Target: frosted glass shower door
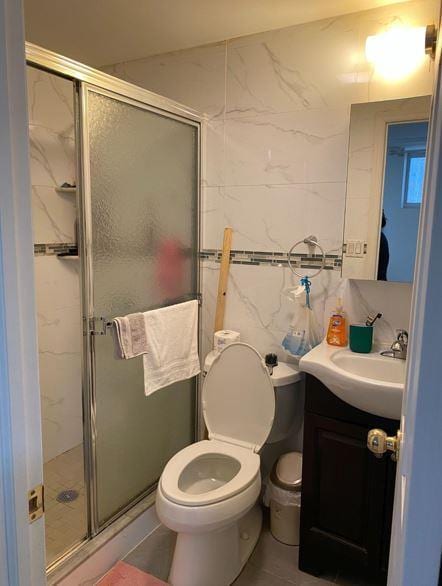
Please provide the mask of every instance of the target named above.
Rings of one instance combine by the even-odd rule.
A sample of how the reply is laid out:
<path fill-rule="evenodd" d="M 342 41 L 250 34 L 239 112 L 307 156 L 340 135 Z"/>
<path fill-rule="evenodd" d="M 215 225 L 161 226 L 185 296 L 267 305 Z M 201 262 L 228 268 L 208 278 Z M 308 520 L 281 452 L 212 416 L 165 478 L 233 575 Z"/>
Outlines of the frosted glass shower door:
<path fill-rule="evenodd" d="M 199 129 L 197 123 L 179 118 L 89 86 L 82 87 L 84 169 L 86 274 L 89 282 L 89 321 L 98 332 L 103 324 L 115 317 L 159 307 L 183 300 L 196 298 L 198 290 L 198 207 Z M 100 527 L 144 493 L 157 481 L 166 463 L 175 453 L 194 440 L 196 379 L 175 384 L 148 397 L 144 395 L 142 357 L 124 361 L 115 357 L 113 335 L 105 327 L 106 335 L 91 335 L 89 339 L 91 360 L 91 459 L 96 463 L 92 478 L 96 528 Z"/>

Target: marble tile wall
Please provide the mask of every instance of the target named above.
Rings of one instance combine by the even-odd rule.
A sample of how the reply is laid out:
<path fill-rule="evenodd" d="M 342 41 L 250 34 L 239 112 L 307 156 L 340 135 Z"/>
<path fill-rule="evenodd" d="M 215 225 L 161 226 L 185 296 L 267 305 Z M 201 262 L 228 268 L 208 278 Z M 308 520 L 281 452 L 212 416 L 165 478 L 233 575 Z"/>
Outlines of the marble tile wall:
<path fill-rule="evenodd" d="M 62 261 L 54 255 L 37 255 L 35 259 L 35 272 L 37 301 L 40 380 L 42 406 L 44 462 L 82 443 L 81 364 L 82 332 L 81 321 L 79 278 L 77 261 Z M 73 86 L 69 81 L 28 66 L 27 71 L 28 91 L 33 223 L 35 245 L 75 242 L 74 224 L 76 216 L 75 195 L 57 193 L 55 188 L 66 182 L 75 183 L 75 156 Z"/>
<path fill-rule="evenodd" d="M 341 254 L 343 232 L 350 105 L 354 103 L 429 94 L 432 90 L 434 71 L 428 62 L 405 81 L 390 83 L 383 80 L 364 59 L 365 38 L 392 24 L 424 25 L 438 21 L 438 2 L 434 0 L 417 0 L 235 39 L 211 45 L 114 65 L 106 68 L 107 72 L 184 103 L 206 114 L 203 177 L 203 248 L 221 248 L 223 227 L 228 225 L 234 228 L 233 246 L 236 250 L 287 251 L 293 243 L 312 233 L 329 254 Z M 297 281 L 285 267 L 233 265 L 231 269 L 224 327 L 240 331 L 244 340 L 254 345 L 263 353 L 273 351 L 284 357 L 280 344 L 292 314 L 292 308 L 283 291 Z M 377 332 L 380 338 L 389 338 L 394 330 L 408 320 L 410 287 L 391 284 L 369 285 L 343 282 L 338 269 L 324 272 L 313 281 L 313 303 L 319 322 L 326 323 L 337 293 L 344 290 L 353 313 L 364 312 L 369 306 L 384 312 L 386 325 Z M 203 305 L 204 355 L 211 347 L 219 265 L 207 259 L 203 264 Z M 399 305 L 405 309 L 402 316 L 393 310 Z"/>

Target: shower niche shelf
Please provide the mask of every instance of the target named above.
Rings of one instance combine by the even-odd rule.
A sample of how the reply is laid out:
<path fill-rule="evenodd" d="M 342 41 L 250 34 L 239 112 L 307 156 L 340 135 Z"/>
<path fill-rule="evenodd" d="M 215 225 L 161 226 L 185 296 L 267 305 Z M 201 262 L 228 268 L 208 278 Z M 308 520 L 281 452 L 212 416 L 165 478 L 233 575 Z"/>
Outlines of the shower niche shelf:
<path fill-rule="evenodd" d="M 66 252 L 61 252 L 56 255 L 58 259 L 65 260 L 79 260 L 78 249 L 71 249 L 70 251 Z"/>
<path fill-rule="evenodd" d="M 63 195 L 68 194 L 66 195 L 76 196 L 77 190 L 77 186 L 66 182 L 61 185 L 54 188 L 58 194 Z M 59 252 L 57 255 L 58 258 L 62 260 L 79 260 L 78 248 L 71 247 L 67 251 Z M 75 221 L 75 231 L 76 237 L 75 239 L 78 243 L 77 225 L 77 221 Z"/>
<path fill-rule="evenodd" d="M 64 194 L 70 194 L 75 195 L 77 191 L 77 188 L 75 187 L 68 187 L 58 186 L 60 187 L 56 187 L 55 190 L 57 193 Z"/>

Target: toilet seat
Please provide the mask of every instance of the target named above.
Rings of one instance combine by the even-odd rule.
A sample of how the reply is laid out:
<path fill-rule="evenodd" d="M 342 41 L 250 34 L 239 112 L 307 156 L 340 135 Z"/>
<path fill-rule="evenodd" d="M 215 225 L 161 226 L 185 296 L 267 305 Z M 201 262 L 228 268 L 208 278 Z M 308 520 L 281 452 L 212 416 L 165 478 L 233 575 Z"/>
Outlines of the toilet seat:
<path fill-rule="evenodd" d="M 209 438 L 227 442 L 259 452 L 270 433 L 273 423 L 275 412 L 275 396 L 272 380 L 263 359 L 256 349 L 247 344 L 238 342 L 227 346 L 215 359 L 205 379 L 202 391 L 202 407 L 204 419 L 208 430 Z"/>
<path fill-rule="evenodd" d="M 246 489 L 255 479 L 259 473 L 260 465 L 260 457 L 251 450 L 216 440 L 204 440 L 186 447 L 175 455 L 166 466 L 160 480 L 161 489 L 166 497 L 176 503 L 189 506 L 202 506 L 207 505 L 225 500 Z M 227 457 L 231 458 L 239 464 L 239 468 L 236 474 L 222 486 L 197 494 L 188 493 L 180 488 L 180 480 L 186 468 L 201 456 Z"/>
<path fill-rule="evenodd" d="M 243 343 L 235 343 L 226 347 L 215 359 L 205 379 L 202 391 L 203 414 L 210 438 L 188 446 L 173 456 L 166 466 L 160 478 L 160 486 L 166 498 L 176 503 L 189 506 L 202 506 L 224 501 L 247 488 L 259 475 L 260 459 L 257 453 L 266 440 L 272 427 L 275 410 L 275 399 L 272 381 L 261 355 L 252 347 Z"/>

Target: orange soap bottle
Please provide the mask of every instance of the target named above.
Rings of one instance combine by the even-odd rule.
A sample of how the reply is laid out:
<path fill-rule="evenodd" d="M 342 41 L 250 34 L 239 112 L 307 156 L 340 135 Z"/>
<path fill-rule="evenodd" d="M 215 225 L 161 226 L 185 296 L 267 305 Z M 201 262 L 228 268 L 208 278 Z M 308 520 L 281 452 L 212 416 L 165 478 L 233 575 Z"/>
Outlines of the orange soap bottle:
<path fill-rule="evenodd" d="M 343 308 L 342 299 L 337 297 L 337 304 L 335 309 L 330 318 L 326 339 L 328 344 L 342 347 L 346 346 L 348 341 L 347 336 L 347 326 Z"/>

